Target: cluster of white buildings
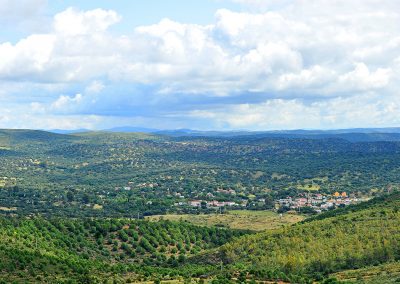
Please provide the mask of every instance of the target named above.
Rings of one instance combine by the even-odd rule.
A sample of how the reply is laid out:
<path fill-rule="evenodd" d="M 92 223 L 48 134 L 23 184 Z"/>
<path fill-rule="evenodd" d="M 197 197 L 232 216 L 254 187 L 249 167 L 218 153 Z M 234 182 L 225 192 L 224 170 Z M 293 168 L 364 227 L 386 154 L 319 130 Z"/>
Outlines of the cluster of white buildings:
<path fill-rule="evenodd" d="M 193 201 L 189 201 L 188 204 L 193 207 L 200 207 L 205 203 L 207 207 L 222 207 L 229 206 L 227 207 L 237 206 L 238 204 L 234 202 L 228 201 L 217 201 L 215 200 L 211 201 L 195 200 L 191 200 Z"/>
<path fill-rule="evenodd" d="M 277 200 L 277 207 L 287 207 L 294 210 L 304 207 L 309 207 L 313 208 L 317 211 L 327 210 L 333 207 L 343 205 L 347 206 L 348 205 L 357 203 L 364 200 L 359 199 L 354 196 L 349 197 L 346 192 L 338 193 L 340 192 L 336 192 L 332 195 L 318 194 L 310 194 L 304 197 L 299 197 L 295 198 L 289 197 L 282 199 Z"/>

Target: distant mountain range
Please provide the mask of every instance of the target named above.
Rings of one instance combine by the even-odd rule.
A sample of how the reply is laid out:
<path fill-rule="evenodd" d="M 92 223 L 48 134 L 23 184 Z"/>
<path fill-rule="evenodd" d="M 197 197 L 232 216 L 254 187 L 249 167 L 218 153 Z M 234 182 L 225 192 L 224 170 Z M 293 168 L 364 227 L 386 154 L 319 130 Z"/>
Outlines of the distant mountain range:
<path fill-rule="evenodd" d="M 400 127 L 382 128 L 354 128 L 344 129 L 322 130 L 308 130 L 304 129 L 288 130 L 281 130 L 259 131 L 240 130 L 212 131 L 214 130 L 207 131 L 188 129 L 178 129 L 166 130 L 151 128 L 140 127 L 126 126 L 122 126 L 103 130 L 101 131 L 116 132 L 132 132 L 155 133 L 178 134 L 191 134 L 212 135 L 212 136 L 216 135 L 220 136 L 221 135 L 231 135 L 235 136 L 247 134 L 307 134 L 305 135 L 314 134 L 333 134 L 356 133 L 400 133 Z M 88 132 L 93 130 L 85 129 L 64 130 L 60 129 L 53 129 L 48 132 L 58 133 L 60 134 L 71 133 Z"/>
<path fill-rule="evenodd" d="M 321 139 L 338 138 L 347 140 L 353 142 L 393 141 L 400 141 L 400 128 L 359 128 L 347 129 L 325 130 L 305 130 L 301 129 L 295 130 L 254 131 L 248 131 L 244 130 L 236 131 L 206 131 L 187 129 L 164 130 L 149 128 L 124 126 L 126 127 L 118 127 L 102 130 L 105 132 L 138 133 L 136 132 L 177 137 L 182 137 L 186 136 L 197 137 L 227 137 L 250 136 L 256 138 L 275 138 L 310 139 Z M 61 134 L 70 134 L 86 132 L 92 131 L 87 129 L 65 130 L 55 129 L 57 130 L 50 130 L 50 132 Z"/>
<path fill-rule="evenodd" d="M 92 131 L 88 129 L 83 129 L 67 130 L 58 129 L 54 129 L 52 130 L 48 130 L 48 132 L 50 132 L 58 134 L 71 134 L 78 133 L 88 132 Z"/>

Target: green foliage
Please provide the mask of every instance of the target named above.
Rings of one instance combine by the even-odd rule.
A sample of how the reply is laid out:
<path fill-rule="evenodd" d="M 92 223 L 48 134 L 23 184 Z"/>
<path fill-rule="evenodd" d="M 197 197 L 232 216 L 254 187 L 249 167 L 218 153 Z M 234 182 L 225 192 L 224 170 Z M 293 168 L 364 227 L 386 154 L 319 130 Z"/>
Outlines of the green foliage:
<path fill-rule="evenodd" d="M 8 218 L 0 217 L 0 278 L 8 281 L 18 274 L 22 280 L 38 278 L 52 282 L 64 279 L 87 280 L 93 276 L 98 274 L 105 279 L 116 270 L 121 270 L 125 275 L 129 272 L 142 275 L 144 268 L 149 269 L 160 276 L 159 267 L 170 269 L 179 265 L 185 265 L 187 259 L 192 253 L 192 247 L 196 247 L 199 252 L 209 248 L 214 248 L 236 237 L 241 236 L 247 232 L 224 229 L 200 227 L 185 223 L 167 221 L 153 222 L 118 219 L 90 219 L 78 220 L 57 218 L 53 219 L 33 218 Z M 181 269 L 177 274 L 187 275 L 186 269 Z M 177 244 L 181 245 L 177 252 Z"/>
<path fill-rule="evenodd" d="M 400 213 L 398 209 L 400 204 L 400 193 L 396 193 L 384 198 L 377 199 L 368 203 L 345 210 L 339 210 L 329 214 L 314 218 L 314 220 L 279 230 L 243 237 L 236 241 L 223 245 L 219 251 L 221 259 L 226 263 L 237 264 L 242 263 L 256 271 L 263 271 L 267 267 L 271 271 L 280 272 L 291 277 L 298 276 L 303 276 L 315 278 L 338 271 L 357 268 L 400 260 Z M 268 272 L 263 272 L 268 276 Z"/>
<path fill-rule="evenodd" d="M 299 139 L 257 136 L 227 137 L 174 137 L 139 134 L 105 133 L 88 133 L 76 135 L 60 135 L 37 131 L 24 131 L 0 130 L 0 210 L 5 217 L 0 217 L 0 282 L 94 283 L 107 280 L 117 283 L 161 279 L 183 279 L 187 282 L 200 276 L 216 283 L 250 282 L 254 279 L 303 283 L 311 283 L 315 280 L 325 283 L 335 283 L 332 273 L 393 262 L 400 259 L 400 195 L 396 194 L 315 216 L 299 224 L 253 235 L 228 229 L 199 227 L 183 222 L 131 220 L 150 215 L 172 213 L 208 213 L 216 211 L 202 202 L 199 209 L 184 204 L 191 199 L 227 201 L 246 204 L 246 209 L 256 210 L 273 208 L 275 199 L 294 195 L 303 190 L 312 189 L 327 193 L 342 191 L 359 194 L 378 195 L 389 189 L 394 190 L 400 186 L 400 142 L 351 142 L 341 139 Z M 234 193 L 230 193 L 216 189 L 232 189 Z"/>

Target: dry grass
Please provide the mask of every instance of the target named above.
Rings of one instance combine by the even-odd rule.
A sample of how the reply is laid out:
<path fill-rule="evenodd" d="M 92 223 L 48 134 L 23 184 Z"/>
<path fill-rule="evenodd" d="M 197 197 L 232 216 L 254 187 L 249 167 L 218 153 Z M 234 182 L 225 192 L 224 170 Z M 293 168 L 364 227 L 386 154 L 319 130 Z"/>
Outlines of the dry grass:
<path fill-rule="evenodd" d="M 17 211 L 17 207 L 0 207 L 0 211 Z"/>
<path fill-rule="evenodd" d="M 245 229 L 257 231 L 261 231 L 269 229 L 275 229 L 301 221 L 306 217 L 301 215 L 291 214 L 283 214 L 282 217 L 277 213 L 270 211 L 258 211 L 236 210 L 234 211 L 230 211 L 225 214 L 211 214 L 191 215 L 187 214 L 183 215 L 172 214 L 151 216 L 147 217 L 148 220 L 155 221 L 162 219 L 174 221 L 185 221 L 202 226 L 222 226 L 234 229 Z"/>
<path fill-rule="evenodd" d="M 295 187 L 299 190 L 312 191 L 316 191 L 320 190 L 320 186 L 317 184 L 307 184 L 305 185 L 298 185 Z"/>
<path fill-rule="evenodd" d="M 94 204 L 93 207 L 94 210 L 99 210 L 103 209 L 103 206 L 98 204 Z"/>

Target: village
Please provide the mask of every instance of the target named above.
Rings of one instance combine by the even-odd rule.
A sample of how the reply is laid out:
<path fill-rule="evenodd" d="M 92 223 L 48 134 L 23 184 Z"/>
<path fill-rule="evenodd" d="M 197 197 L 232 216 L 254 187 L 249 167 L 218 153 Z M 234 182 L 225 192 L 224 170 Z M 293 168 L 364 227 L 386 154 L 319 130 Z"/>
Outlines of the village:
<path fill-rule="evenodd" d="M 238 210 L 242 209 L 259 210 L 274 210 L 281 213 L 291 211 L 314 213 L 319 213 L 339 207 L 342 207 L 368 200 L 369 196 L 363 196 L 352 193 L 348 193 L 345 191 L 337 191 L 332 194 L 315 191 L 300 191 L 284 198 L 276 199 L 267 199 L 261 196 L 253 195 L 243 196 L 239 194 L 232 188 L 223 188 L 218 187 L 211 192 L 204 190 L 202 193 L 192 197 L 185 195 L 181 191 L 167 189 L 165 196 L 176 200 L 173 206 L 182 208 L 205 209 L 225 209 Z M 131 191 L 135 189 L 145 192 L 149 190 L 153 192 L 161 185 L 155 182 L 148 182 L 136 184 L 132 182 L 128 182 L 128 184 L 122 187 L 116 187 L 115 190 Z M 151 205 L 153 201 L 147 201 L 146 204 Z"/>
<path fill-rule="evenodd" d="M 275 201 L 275 210 L 287 211 L 292 210 L 297 210 L 301 211 L 301 208 L 311 208 L 317 213 L 338 207 L 342 207 L 368 200 L 368 198 L 359 198 L 352 194 L 349 195 L 345 192 L 335 192 L 334 194 L 310 193 L 300 193 L 295 197 L 289 197 L 281 199 Z M 236 207 L 240 207 L 242 208 L 247 207 L 250 202 L 261 203 L 266 201 L 263 199 L 252 200 L 254 201 L 242 200 L 241 202 L 227 201 L 220 201 L 214 200 L 210 201 L 204 200 L 191 200 L 187 202 L 180 202 L 175 205 L 184 205 L 186 204 L 192 207 L 202 208 L 229 207 L 235 208 Z"/>
<path fill-rule="evenodd" d="M 282 199 L 277 200 L 275 209 L 286 208 L 292 210 L 298 210 L 302 208 L 307 207 L 314 209 L 316 213 L 321 213 L 322 211 L 332 209 L 338 207 L 348 206 L 349 205 L 358 203 L 362 201 L 366 201 L 368 198 L 359 198 L 352 194 L 349 195 L 345 192 L 335 192 L 333 195 L 317 193 L 315 194 L 308 193 L 304 193 L 299 196 L 294 198 L 289 197 Z"/>

